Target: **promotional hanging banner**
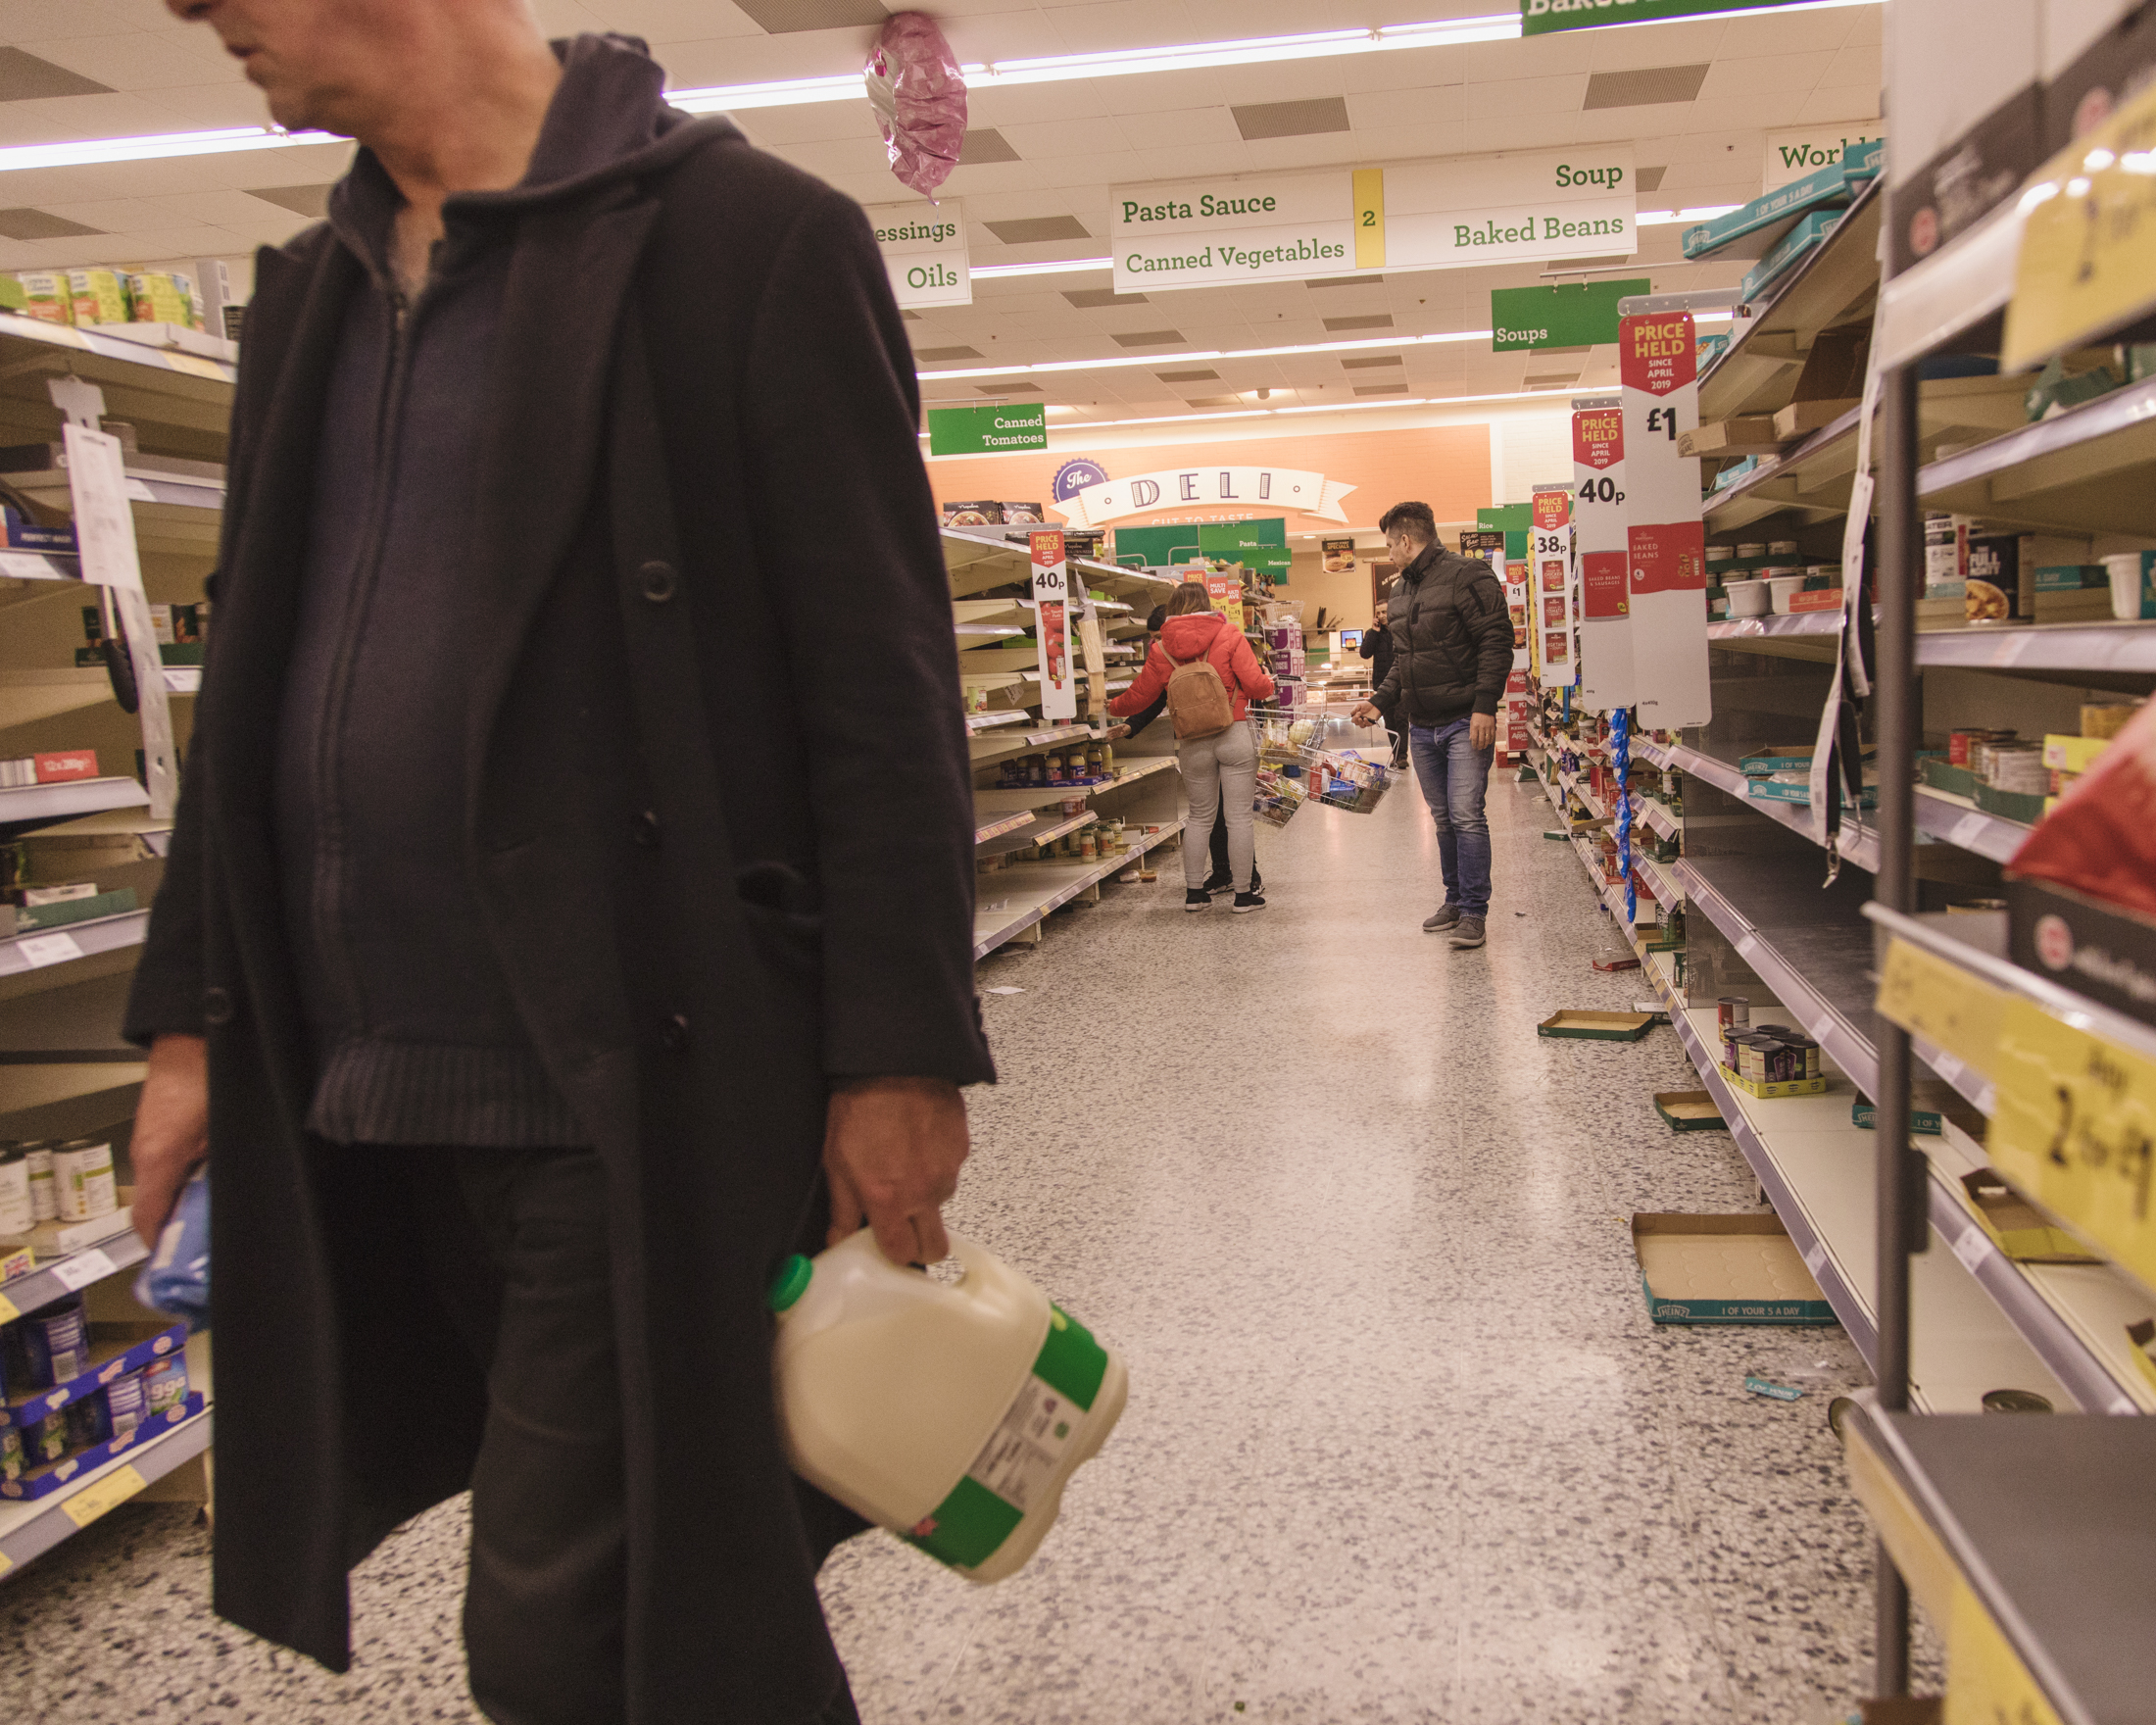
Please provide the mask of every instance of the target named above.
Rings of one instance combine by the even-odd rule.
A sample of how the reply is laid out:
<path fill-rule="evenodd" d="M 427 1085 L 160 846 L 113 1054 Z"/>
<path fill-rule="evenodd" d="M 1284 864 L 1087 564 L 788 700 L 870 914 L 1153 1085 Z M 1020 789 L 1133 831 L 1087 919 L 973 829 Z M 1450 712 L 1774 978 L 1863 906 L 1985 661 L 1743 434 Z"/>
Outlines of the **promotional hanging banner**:
<path fill-rule="evenodd" d="M 1576 410 L 1572 419 L 1575 476 L 1574 530 L 1580 580 L 1580 703 L 1590 711 L 1610 712 L 1631 707 L 1638 697 L 1629 573 L 1623 410 L 1617 401 Z"/>
<path fill-rule="evenodd" d="M 901 308 L 971 305 L 972 295 L 968 250 L 961 205 L 952 199 L 939 205 L 915 202 L 867 207 L 865 211 L 884 260 L 894 295 Z"/>
<path fill-rule="evenodd" d="M 1074 718 L 1077 709 L 1071 651 L 1070 589 L 1063 535 L 1059 529 L 1044 529 L 1028 534 L 1041 689 L 1041 715 L 1044 720 Z"/>
<path fill-rule="evenodd" d="M 1679 439 L 1699 424 L 1695 331 L 1689 312 L 1629 316 L 1622 322 L 1619 345 L 1629 607 L 1638 726 L 1648 731 L 1702 724 L 1712 715 L 1706 627 L 1704 540 L 1698 460 L 1681 455 Z"/>
<path fill-rule="evenodd" d="M 1152 292 L 1178 288 L 1483 266 L 1558 257 L 1629 256 L 1637 249 L 1635 147 L 1627 141 L 1557 150 L 1447 158 L 1371 167 L 1263 172 L 1110 187 L 1109 228 L 1115 292 Z"/>
<path fill-rule="evenodd" d="M 1574 575 L 1574 532 L 1572 522 L 1572 499 L 1567 488 L 1540 487 L 1533 493 L 1529 556 L 1542 686 L 1545 688 L 1575 687 L 1579 675 L 1577 585 Z"/>

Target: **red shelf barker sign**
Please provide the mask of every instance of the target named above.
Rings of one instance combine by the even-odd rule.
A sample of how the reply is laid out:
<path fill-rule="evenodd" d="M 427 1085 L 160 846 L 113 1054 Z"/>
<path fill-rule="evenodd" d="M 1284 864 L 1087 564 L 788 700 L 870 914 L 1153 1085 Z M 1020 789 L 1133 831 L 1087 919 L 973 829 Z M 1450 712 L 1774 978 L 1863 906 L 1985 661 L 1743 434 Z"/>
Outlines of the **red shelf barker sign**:
<path fill-rule="evenodd" d="M 1068 598 L 1069 591 L 1063 533 L 1057 529 L 1034 531 L 1028 535 L 1041 685 L 1041 715 L 1044 720 L 1072 718 L 1076 714 L 1075 678 L 1072 670 Z"/>
<path fill-rule="evenodd" d="M 1683 312 L 1639 315 L 1622 320 L 1619 340 L 1629 617 L 1632 625 L 1634 699 L 1640 727 L 1659 730 L 1705 723 L 1712 714 L 1707 660 L 1704 541 L 1698 461 L 1679 453 L 1679 439 L 1698 425 L 1697 349 L 1692 317 Z"/>
<path fill-rule="evenodd" d="M 1630 706 L 1636 697 L 1627 553 L 1624 422 L 1620 406 L 1582 409 L 1573 415 L 1576 547 L 1581 576 L 1581 705 L 1592 711 L 1609 711 Z"/>
<path fill-rule="evenodd" d="M 1541 600 L 1543 624 L 1539 653 L 1541 685 L 1545 688 L 1570 687 L 1578 681 L 1576 598 L 1570 577 L 1573 536 L 1570 493 L 1563 489 L 1537 489 L 1531 499 L 1530 564 L 1536 596 Z"/>

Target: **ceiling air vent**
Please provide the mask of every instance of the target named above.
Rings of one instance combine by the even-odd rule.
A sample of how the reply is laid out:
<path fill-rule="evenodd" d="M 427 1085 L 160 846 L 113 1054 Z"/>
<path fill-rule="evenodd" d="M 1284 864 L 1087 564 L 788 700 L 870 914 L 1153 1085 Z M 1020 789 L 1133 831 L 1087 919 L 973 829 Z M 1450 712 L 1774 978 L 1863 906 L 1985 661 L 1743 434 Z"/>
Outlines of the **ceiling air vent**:
<path fill-rule="evenodd" d="M 1710 67 L 1703 63 L 1696 65 L 1592 74 L 1583 106 L 1586 111 L 1641 106 L 1688 103 L 1695 99 Z"/>

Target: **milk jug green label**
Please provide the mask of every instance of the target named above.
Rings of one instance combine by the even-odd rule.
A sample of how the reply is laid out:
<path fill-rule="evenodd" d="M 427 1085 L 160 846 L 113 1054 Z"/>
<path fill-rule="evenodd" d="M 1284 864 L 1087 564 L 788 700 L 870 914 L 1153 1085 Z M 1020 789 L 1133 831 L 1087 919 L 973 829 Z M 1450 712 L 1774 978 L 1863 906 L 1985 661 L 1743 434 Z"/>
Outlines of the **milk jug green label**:
<path fill-rule="evenodd" d="M 1107 1369 L 1107 1355 L 1088 1331 L 1057 1307 L 1052 1307 L 1049 1334 L 1026 1381 L 963 1479 L 936 1509 L 906 1536 L 913 1545 L 948 1564 L 971 1569 L 990 1557 L 1021 1521 L 1040 1491 L 1056 1477 L 1078 1418 L 1091 1407 Z"/>

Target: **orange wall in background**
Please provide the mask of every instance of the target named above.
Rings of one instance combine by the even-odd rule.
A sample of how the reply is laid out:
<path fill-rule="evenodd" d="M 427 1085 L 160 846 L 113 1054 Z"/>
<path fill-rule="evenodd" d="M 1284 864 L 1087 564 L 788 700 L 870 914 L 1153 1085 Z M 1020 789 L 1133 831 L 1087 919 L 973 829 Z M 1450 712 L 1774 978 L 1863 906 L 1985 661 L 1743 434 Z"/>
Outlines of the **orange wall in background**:
<path fill-rule="evenodd" d="M 1092 453 L 1074 439 L 1058 450 L 1013 456 L 931 458 L 927 467 L 938 503 L 989 499 L 1046 504 L 1052 519 L 1060 518 L 1052 494 L 1053 475 L 1064 462 L 1082 457 L 1098 461 L 1112 478 L 1171 468 L 1272 467 L 1312 470 L 1357 487 L 1341 502 L 1348 525 L 1369 529 L 1394 503 L 1411 499 L 1427 502 L 1440 521 L 1470 520 L 1493 502 L 1489 424 L 1475 424 L 1112 448 Z M 1228 506 L 1185 504 L 1113 518 L 1108 526 L 1262 518 L 1283 513 L 1279 503 Z M 1301 511 L 1285 516 L 1288 533 L 1341 531 L 1344 524 Z"/>

